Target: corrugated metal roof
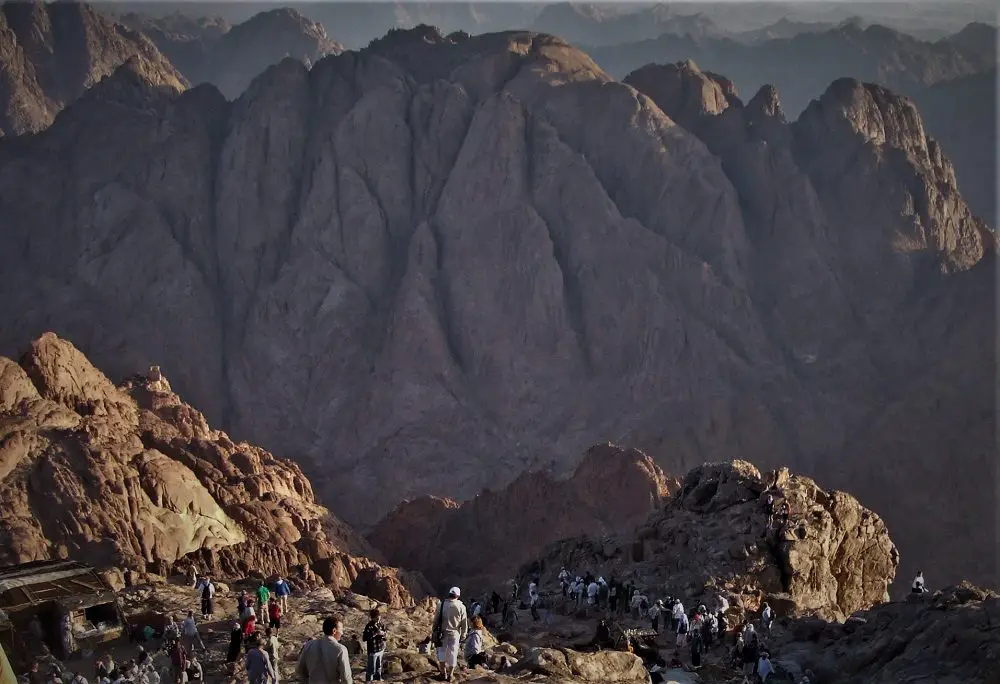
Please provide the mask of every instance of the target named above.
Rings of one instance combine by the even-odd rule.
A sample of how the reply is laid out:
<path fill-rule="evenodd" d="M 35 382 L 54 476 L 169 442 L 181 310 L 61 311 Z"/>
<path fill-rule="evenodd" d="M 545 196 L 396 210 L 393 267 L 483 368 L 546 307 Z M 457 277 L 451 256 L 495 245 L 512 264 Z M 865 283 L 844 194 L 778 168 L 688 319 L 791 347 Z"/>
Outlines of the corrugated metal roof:
<path fill-rule="evenodd" d="M 109 592 L 110 588 L 92 567 L 74 561 L 50 561 L 33 563 L 0 569 L 0 609 L 17 612 L 29 606 L 52 601 L 58 601 L 71 597 L 79 597 Z"/>

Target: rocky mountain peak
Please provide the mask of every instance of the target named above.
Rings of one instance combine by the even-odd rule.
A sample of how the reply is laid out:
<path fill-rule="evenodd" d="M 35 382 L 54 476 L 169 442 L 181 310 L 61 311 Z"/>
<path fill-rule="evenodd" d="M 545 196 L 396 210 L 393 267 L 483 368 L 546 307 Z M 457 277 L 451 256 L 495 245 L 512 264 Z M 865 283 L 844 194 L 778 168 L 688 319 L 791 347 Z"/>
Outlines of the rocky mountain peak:
<path fill-rule="evenodd" d="M 0 62 L 3 66 L 0 91 L 0 132 L 9 135 L 38 131 L 48 126 L 59 111 L 135 55 L 141 63 L 141 71 L 151 83 L 181 90 L 186 84 L 184 79 L 144 35 L 108 20 L 87 4 L 72 2 L 6 2 L 0 11 Z"/>
<path fill-rule="evenodd" d="M 645 93 L 656 93 L 655 101 L 664 113 L 681 125 L 693 131 L 698 128 L 702 117 L 719 115 L 732 105 L 740 106 L 732 83 L 713 74 L 702 72 L 692 60 L 666 65 L 648 65 L 628 75 L 623 82 Z"/>
<path fill-rule="evenodd" d="M 825 491 L 812 480 L 780 468 L 764 476 L 751 463 L 736 461 L 723 464 L 705 464 L 690 471 L 681 481 L 679 489 L 635 531 L 610 537 L 593 535 L 553 543 L 526 572 L 556 573 L 561 566 L 634 582 L 637 587 L 655 594 L 665 593 L 708 605 L 714 600 L 713 593 L 722 593 L 742 610 L 756 611 L 765 600 L 781 615 L 815 614 L 840 621 L 856 611 L 888 600 L 888 588 L 895 576 L 900 557 L 881 518 L 844 492 Z M 764 505 L 764 494 L 771 491 L 778 513 L 769 527 Z"/>
<path fill-rule="evenodd" d="M 137 571 L 162 575 L 193 564 L 222 578 L 286 574 L 307 585 L 323 581 L 339 589 L 378 594 L 380 599 L 404 605 L 428 589 L 420 576 L 378 566 L 379 553 L 315 501 L 312 486 L 297 466 L 248 443 L 235 443 L 224 433 L 211 428 L 202 413 L 181 401 L 158 366 L 116 386 L 72 344 L 48 332 L 34 342 L 18 363 L 0 357 L 0 513 L 3 519 L 0 558 L 3 563 L 67 557 L 90 562 L 103 569 L 131 567 Z"/>

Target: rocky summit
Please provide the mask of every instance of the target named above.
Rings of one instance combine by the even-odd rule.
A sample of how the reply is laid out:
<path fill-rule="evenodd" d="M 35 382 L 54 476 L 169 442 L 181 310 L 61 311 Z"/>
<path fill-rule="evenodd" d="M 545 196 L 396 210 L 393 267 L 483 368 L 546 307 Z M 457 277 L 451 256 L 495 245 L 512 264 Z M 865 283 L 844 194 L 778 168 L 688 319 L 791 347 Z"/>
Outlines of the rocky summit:
<path fill-rule="evenodd" d="M 288 59 L 260 75 L 234 103 L 210 85 L 170 94 L 129 64 L 89 90 L 42 134 L 0 144 L 0 221 L 3 225 L 0 352 L 13 355 L 25 336 L 52 330 L 75 341 L 115 378 L 162 363 L 175 386 L 229 433 L 299 459 L 322 500 L 352 524 L 372 525 L 405 499 L 431 494 L 463 501 L 507 485 L 528 469 L 570 476 L 588 445 L 609 441 L 636 444 L 670 473 L 740 457 L 767 469 L 784 465 L 857 495 L 886 519 L 902 552 L 905 575 L 922 566 L 935 581 L 996 578 L 994 561 L 980 550 L 995 542 L 994 493 L 978 484 L 995 468 L 993 235 L 963 202 L 950 165 L 910 102 L 878 86 L 838 80 L 794 123 L 784 122 L 779 96 L 768 88 L 742 107 L 724 84 L 676 91 L 702 97 L 681 108 L 655 76 L 616 83 L 581 51 L 554 37 L 522 32 L 469 36 L 421 28 L 392 32 L 365 50 L 327 57 L 310 68 Z"/>
<path fill-rule="evenodd" d="M 487 489 L 467 502 L 428 496 L 401 503 L 365 536 L 376 548 L 383 549 L 390 564 L 421 571 L 443 589 L 454 584 L 492 585 L 511 578 L 522 561 L 535 555 L 553 541 L 582 534 L 603 534 L 631 528 L 659 508 L 679 483 L 666 477 L 651 457 L 637 450 L 607 444 L 591 447 L 570 479 L 558 480 L 542 472 L 524 473 L 506 487 L 494 492 Z"/>
<path fill-rule="evenodd" d="M 889 600 L 888 589 L 895 576 L 900 557 L 881 518 L 844 492 L 826 491 L 810 479 L 781 469 L 765 477 L 748 462 L 703 465 L 686 474 L 679 491 L 632 533 L 603 536 L 588 536 L 556 542 L 539 555 L 540 560 L 525 566 L 521 576 L 552 577 L 564 567 L 579 575 L 587 572 L 631 583 L 652 597 L 675 596 L 686 603 L 713 605 L 718 595 L 725 596 L 737 611 L 753 614 L 767 601 L 779 616 L 815 615 L 840 622 L 852 613 Z M 774 513 L 770 521 L 765 508 L 766 493 L 771 493 Z"/>
<path fill-rule="evenodd" d="M 0 356 L 0 564 L 66 557 L 89 562 L 102 569 L 132 569 L 142 575 L 166 575 L 190 566 L 223 578 L 286 574 L 306 586 L 324 582 L 339 590 L 353 589 L 398 605 L 412 604 L 412 595 L 423 596 L 426 587 L 419 575 L 381 567 L 371 558 L 381 558 L 359 537 L 315 501 L 311 485 L 297 465 L 247 443 L 235 443 L 224 433 L 211 428 L 201 413 L 181 401 L 157 368 L 115 386 L 68 342 L 48 333 L 34 342 L 19 364 Z"/>

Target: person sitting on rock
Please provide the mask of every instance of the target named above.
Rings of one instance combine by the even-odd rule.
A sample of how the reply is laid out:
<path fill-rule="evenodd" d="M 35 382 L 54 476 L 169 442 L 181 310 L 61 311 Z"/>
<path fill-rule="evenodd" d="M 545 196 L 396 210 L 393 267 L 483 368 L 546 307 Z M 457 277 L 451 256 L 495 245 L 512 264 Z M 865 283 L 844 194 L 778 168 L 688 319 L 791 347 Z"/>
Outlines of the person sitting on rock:
<path fill-rule="evenodd" d="M 478 667 L 486 668 L 486 663 L 485 642 L 484 637 L 485 629 L 481 617 L 477 616 L 472 619 L 472 628 L 469 632 L 465 645 L 465 655 L 467 667 L 471 669 Z"/>
<path fill-rule="evenodd" d="M 925 583 L 922 571 L 918 571 L 912 583 L 911 588 L 911 593 L 916 594 L 924 594 L 926 591 Z"/>
<path fill-rule="evenodd" d="M 762 629 L 765 634 L 769 634 L 770 632 L 774 617 L 773 611 L 767 602 L 762 605 L 761 622 Z"/>

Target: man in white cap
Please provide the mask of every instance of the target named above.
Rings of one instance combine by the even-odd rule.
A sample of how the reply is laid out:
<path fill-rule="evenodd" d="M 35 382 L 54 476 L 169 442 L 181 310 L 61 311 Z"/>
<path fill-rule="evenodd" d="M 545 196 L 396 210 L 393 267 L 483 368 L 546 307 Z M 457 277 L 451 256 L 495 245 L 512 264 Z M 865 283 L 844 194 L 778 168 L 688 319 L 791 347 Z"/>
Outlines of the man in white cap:
<path fill-rule="evenodd" d="M 460 600 L 461 593 L 459 587 L 452 587 L 449 591 L 447 599 L 442 602 L 440 612 L 441 638 L 441 649 L 439 653 L 439 670 L 445 681 L 451 681 L 456 668 L 460 641 L 465 639 L 468 632 L 468 620 L 466 608 Z"/>

